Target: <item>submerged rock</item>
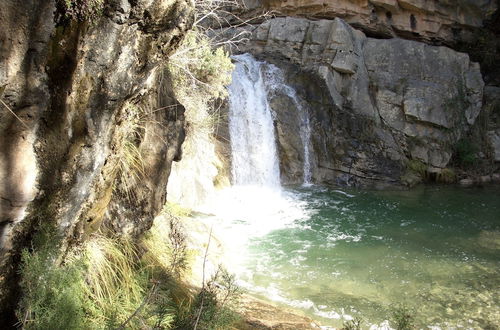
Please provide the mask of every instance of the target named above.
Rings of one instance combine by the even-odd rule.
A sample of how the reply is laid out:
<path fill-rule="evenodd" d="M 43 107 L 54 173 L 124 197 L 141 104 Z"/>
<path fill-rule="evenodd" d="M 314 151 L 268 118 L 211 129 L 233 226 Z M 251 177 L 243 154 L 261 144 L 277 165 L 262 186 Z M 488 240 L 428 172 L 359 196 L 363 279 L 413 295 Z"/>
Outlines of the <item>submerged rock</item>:
<path fill-rule="evenodd" d="M 474 184 L 474 180 L 470 179 L 471 178 L 467 178 L 465 179 L 461 179 L 459 182 L 460 185 L 465 186 L 472 186 Z"/>
<path fill-rule="evenodd" d="M 478 242 L 478 244 L 482 247 L 493 250 L 500 250 L 500 231 L 488 231 L 484 230 L 479 233 Z"/>

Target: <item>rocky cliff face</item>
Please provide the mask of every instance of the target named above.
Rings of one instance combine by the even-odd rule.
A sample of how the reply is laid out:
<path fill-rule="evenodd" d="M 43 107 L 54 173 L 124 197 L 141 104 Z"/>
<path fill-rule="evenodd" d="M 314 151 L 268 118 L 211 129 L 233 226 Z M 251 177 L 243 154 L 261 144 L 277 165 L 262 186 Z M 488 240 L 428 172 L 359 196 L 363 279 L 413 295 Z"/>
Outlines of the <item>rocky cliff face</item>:
<path fill-rule="evenodd" d="M 455 0 L 437 1 L 415 0 L 310 0 L 255 0 L 246 2 L 250 8 L 262 7 L 289 16 L 303 16 L 311 18 L 324 18 L 331 19 L 338 17 L 358 28 L 362 29 L 366 34 L 381 37 L 400 37 L 430 42 L 451 44 L 461 40 L 470 39 L 474 30 L 483 26 L 484 21 L 490 19 L 497 8 L 497 3 L 493 0 Z"/>
<path fill-rule="evenodd" d="M 484 114 L 487 119 L 486 125 L 487 137 L 486 145 L 490 146 L 490 152 L 492 152 L 491 158 L 496 162 L 500 162 L 500 87 L 490 86 L 485 87 L 484 100 Z"/>
<path fill-rule="evenodd" d="M 377 39 L 369 38 L 340 19 L 328 20 L 315 20 L 288 17 L 272 19 L 251 29 L 251 41 L 240 50 L 250 52 L 283 68 L 286 73 L 288 82 L 297 90 L 311 117 L 313 136 L 314 162 L 313 179 L 318 182 L 376 186 L 400 182 L 402 176 L 411 183 L 413 179 L 405 175 L 410 161 L 421 163 L 432 173 L 440 173 L 448 165 L 456 143 L 470 129 L 482 108 L 483 90 L 484 85 L 478 64 L 471 62 L 468 56 L 445 47 L 438 47 L 398 38 L 388 39 Z M 288 169 L 301 167 L 285 163 L 301 161 L 295 155 L 297 150 L 302 150 L 296 139 L 281 133 L 279 137 L 283 164 L 283 176 L 287 182 L 297 181 L 297 175 L 288 175 Z M 298 111 L 285 95 L 278 95 L 272 103 L 276 115 L 278 132 L 294 132 L 293 125 L 282 119 L 296 117 Z"/>
<path fill-rule="evenodd" d="M 102 16 L 83 22 L 66 19 L 54 0 L 26 1 L 4 0 L 0 5 L 0 152 L 0 201 L 1 269 L 2 324 L 12 324 L 12 306 L 16 301 L 16 275 L 20 249 L 28 245 L 34 227 L 40 224 L 55 225 L 68 239 L 65 244 L 77 242 L 105 223 L 108 229 L 133 236 L 150 227 L 154 215 L 161 209 L 165 200 L 165 189 L 171 162 L 180 156 L 180 148 L 184 135 L 183 109 L 172 96 L 168 78 L 161 65 L 192 25 L 193 11 L 191 2 L 186 0 L 128 1 L 114 0 L 106 1 Z"/>

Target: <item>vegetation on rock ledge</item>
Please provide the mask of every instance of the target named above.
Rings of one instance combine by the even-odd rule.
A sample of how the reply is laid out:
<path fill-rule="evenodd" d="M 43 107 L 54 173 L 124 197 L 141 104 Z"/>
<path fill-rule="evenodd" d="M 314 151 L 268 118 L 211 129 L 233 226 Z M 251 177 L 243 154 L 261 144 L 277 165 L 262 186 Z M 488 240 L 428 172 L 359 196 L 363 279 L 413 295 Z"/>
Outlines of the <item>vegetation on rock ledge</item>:
<path fill-rule="evenodd" d="M 96 19 L 101 16 L 104 8 L 105 0 L 57 0 L 57 8 L 64 18 L 73 20 L 82 21 L 92 21 Z"/>
<path fill-rule="evenodd" d="M 61 262 L 60 239 L 54 239 L 55 230 L 41 230 L 37 235 L 35 246 L 31 251 L 23 251 L 21 272 L 23 297 L 17 312 L 21 327 L 27 329 L 151 329 L 183 329 L 198 324 L 198 329 L 224 329 L 239 319 L 234 310 L 240 292 L 233 276 L 221 269 L 196 293 L 189 289 L 183 281 L 183 276 L 189 269 L 189 253 L 179 218 L 166 208 L 163 215 L 156 218 L 154 225 L 141 239 L 111 238 L 101 233 L 94 236 L 82 246 L 72 249 Z"/>

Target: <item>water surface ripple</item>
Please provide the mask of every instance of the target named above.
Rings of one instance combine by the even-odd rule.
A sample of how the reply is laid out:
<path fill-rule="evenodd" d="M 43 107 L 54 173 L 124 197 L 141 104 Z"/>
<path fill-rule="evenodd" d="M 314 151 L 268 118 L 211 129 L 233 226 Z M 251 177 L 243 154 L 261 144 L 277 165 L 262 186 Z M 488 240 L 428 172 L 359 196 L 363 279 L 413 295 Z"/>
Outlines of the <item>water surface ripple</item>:
<path fill-rule="evenodd" d="M 402 303 L 415 310 L 419 326 L 481 328 L 494 327 L 500 325 L 500 187 L 461 189 L 450 187 L 429 187 L 406 191 L 372 191 L 336 190 L 318 187 L 286 189 L 288 198 L 293 197 L 303 212 L 293 221 L 284 221 L 281 225 L 252 238 L 247 243 L 243 271 L 240 276 L 248 288 L 254 293 L 300 309 L 329 325 L 340 326 L 343 320 L 359 314 L 370 324 L 380 324 L 390 316 L 392 306 Z M 278 220 L 268 219 L 266 223 Z"/>

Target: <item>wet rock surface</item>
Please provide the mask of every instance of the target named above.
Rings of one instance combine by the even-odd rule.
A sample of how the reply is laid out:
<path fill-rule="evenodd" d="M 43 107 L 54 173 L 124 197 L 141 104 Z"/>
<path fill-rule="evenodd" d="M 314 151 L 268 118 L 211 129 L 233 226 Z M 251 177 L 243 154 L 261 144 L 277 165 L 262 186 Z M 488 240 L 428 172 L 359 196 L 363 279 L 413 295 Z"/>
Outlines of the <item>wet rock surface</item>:
<path fill-rule="evenodd" d="M 239 330 L 262 329 L 278 329 L 282 330 L 291 329 L 321 329 L 320 325 L 315 321 L 309 318 L 276 306 L 252 297 L 244 296 L 242 299 L 242 309 L 241 313 L 245 320 L 234 327 Z"/>

